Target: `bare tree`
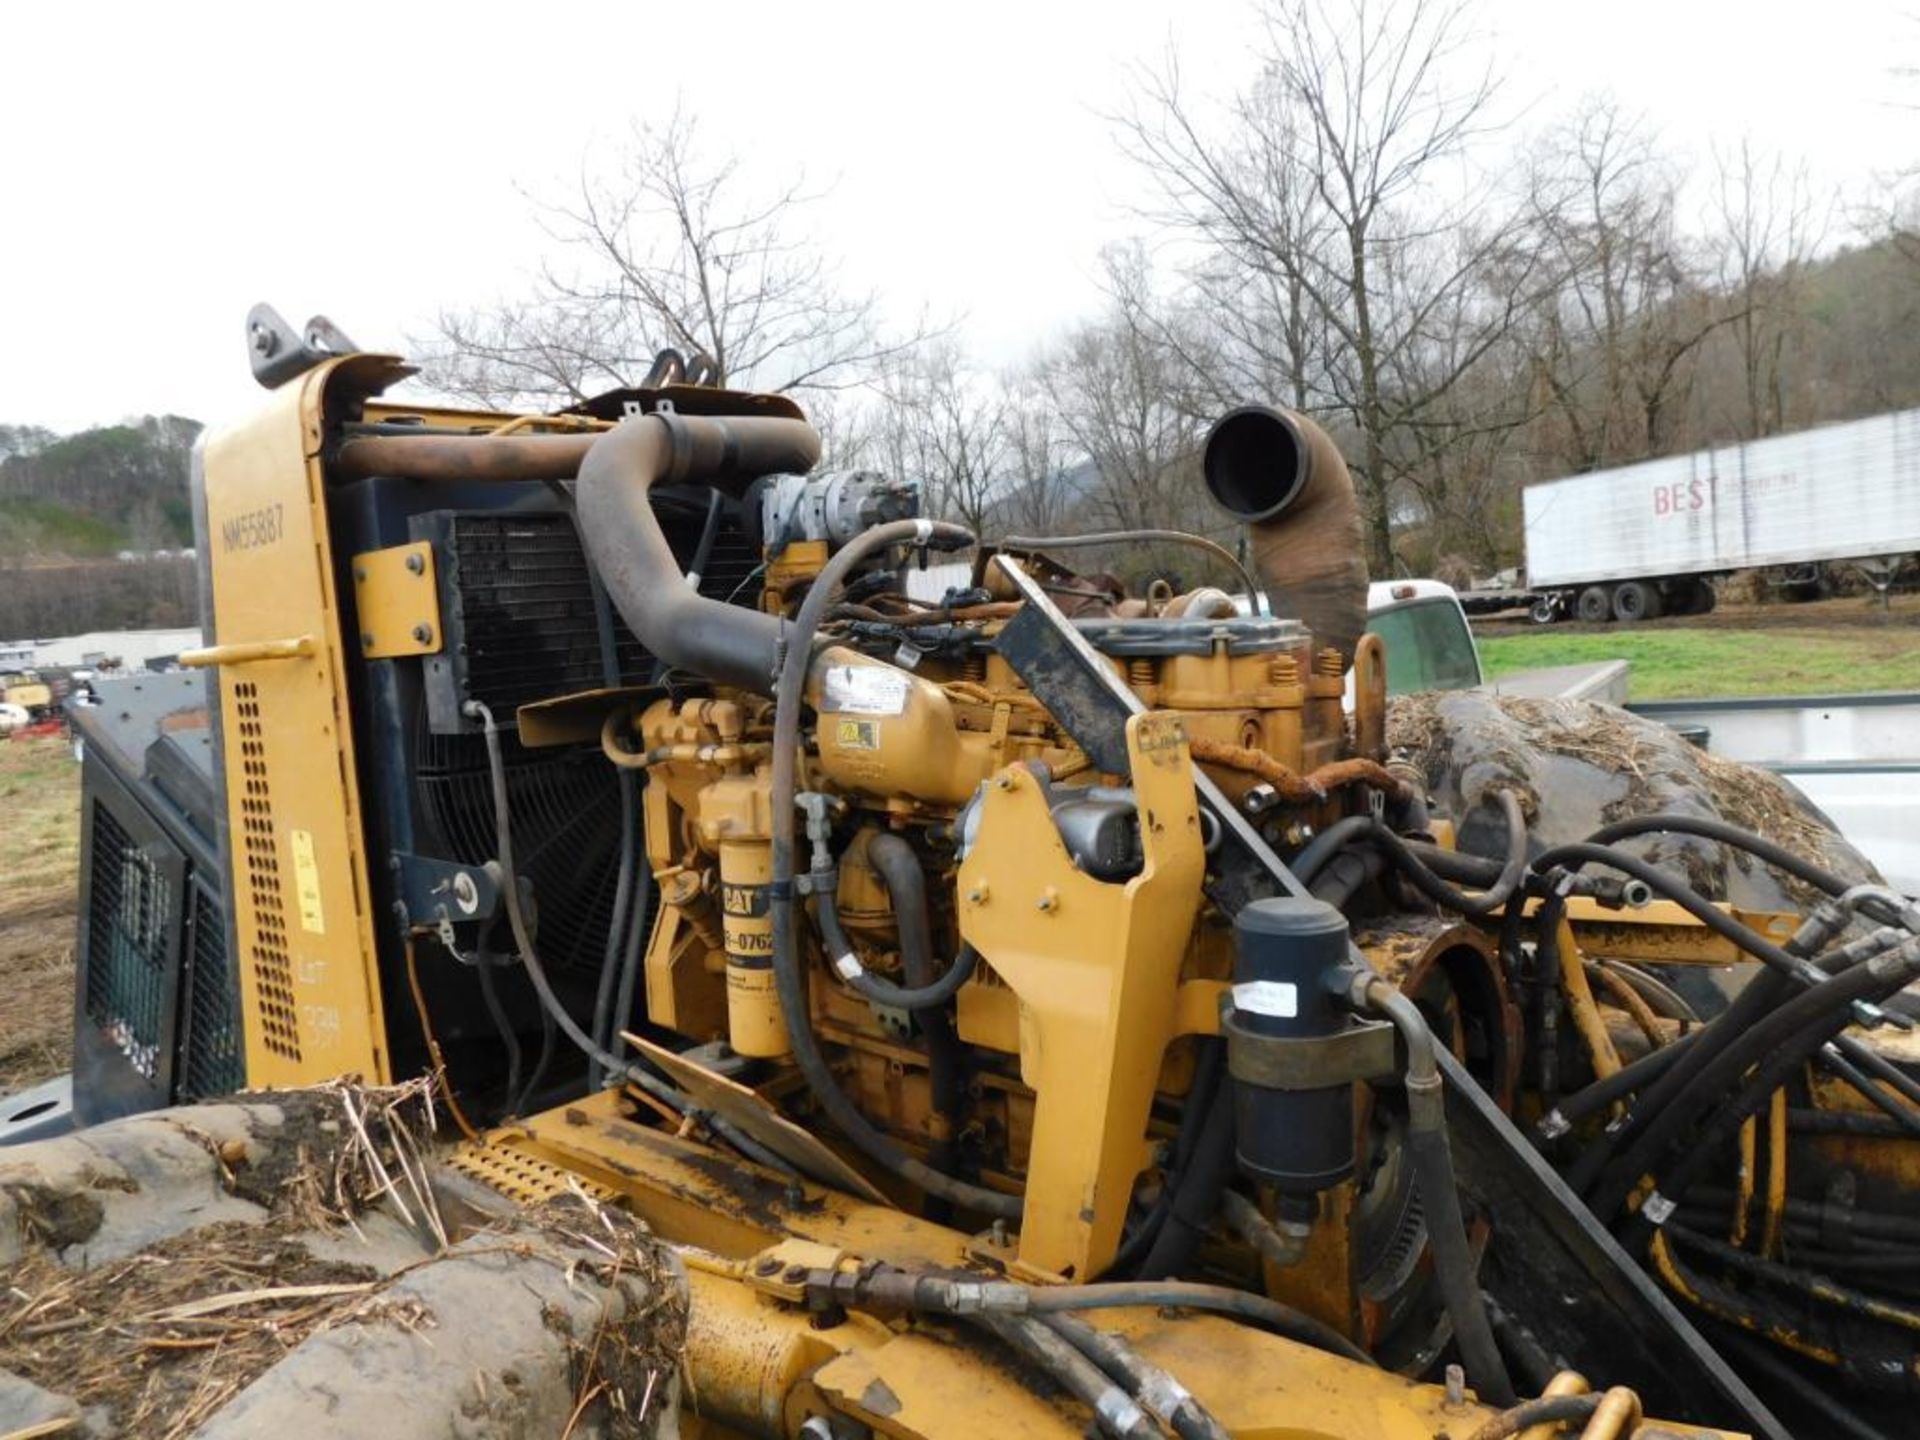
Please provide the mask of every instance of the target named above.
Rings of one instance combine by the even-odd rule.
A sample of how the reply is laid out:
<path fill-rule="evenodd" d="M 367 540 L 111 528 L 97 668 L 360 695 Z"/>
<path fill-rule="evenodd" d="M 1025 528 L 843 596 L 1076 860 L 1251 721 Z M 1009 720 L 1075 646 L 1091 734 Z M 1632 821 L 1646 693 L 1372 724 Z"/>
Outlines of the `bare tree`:
<path fill-rule="evenodd" d="M 1498 293 L 1481 281 L 1502 245 L 1501 226 L 1467 229 L 1442 177 L 1493 124 L 1496 77 L 1466 63 L 1467 9 L 1459 0 L 1280 0 L 1267 11 L 1267 48 L 1260 82 L 1234 102 L 1218 135 L 1182 92 L 1177 65 L 1145 79 L 1143 103 L 1124 123 L 1131 149 L 1160 185 L 1168 220 L 1211 245 L 1230 270 L 1263 277 L 1273 302 L 1292 319 L 1272 332 L 1279 342 L 1275 370 L 1292 370 L 1290 393 L 1350 422 L 1359 439 L 1358 474 L 1366 493 L 1371 557 L 1378 568 L 1390 564 L 1394 490 L 1408 463 L 1421 463 L 1431 443 L 1410 444 L 1407 437 L 1504 336 L 1529 293 L 1526 282 Z M 1436 348 L 1434 327 L 1443 318 L 1461 330 Z"/>
<path fill-rule="evenodd" d="M 679 108 L 663 126 L 640 126 L 607 168 L 584 171 L 572 199 L 540 206 L 543 223 L 561 250 L 524 298 L 473 311 L 442 314 L 424 347 L 428 383 L 479 403 L 579 401 L 595 391 L 636 384 L 663 346 L 708 359 L 716 383 L 773 391 L 829 391 L 864 382 L 883 362 L 911 348 L 922 337 L 884 338 L 875 295 L 843 290 L 834 266 L 804 230 L 808 209 L 821 197 L 800 178 L 769 186 L 752 179 L 737 156 L 711 153 L 701 145 L 695 118 Z"/>
<path fill-rule="evenodd" d="M 1796 321 L 1807 264 L 1822 238 L 1826 218 L 1815 201 L 1806 166 L 1790 167 L 1778 154 L 1768 159 L 1757 156 L 1749 136 L 1730 152 L 1716 151 L 1716 217 L 1721 249 L 1721 287 L 1733 309 L 1732 329 L 1740 357 L 1743 402 L 1742 433 L 1750 439 L 1782 430 L 1787 410 L 1783 365 L 1791 327 Z"/>
<path fill-rule="evenodd" d="M 1009 445 L 1005 401 L 996 382 L 972 371 L 956 341 L 943 337 L 893 365 L 880 381 L 882 449 L 892 473 L 921 480 L 928 514 L 956 519 L 983 535 L 1004 490 Z"/>
<path fill-rule="evenodd" d="M 1741 313 L 1715 290 L 1706 254 L 1680 234 L 1675 214 L 1678 177 L 1644 133 L 1610 98 L 1585 100 L 1572 118 L 1550 131 L 1536 151 L 1532 167 L 1529 236 L 1559 283 L 1541 295 L 1528 327 L 1536 376 L 1565 432 L 1565 465 L 1578 470 L 1664 452 L 1687 438 L 1681 425 L 1703 344 Z"/>
<path fill-rule="evenodd" d="M 1202 432 L 1194 404 L 1181 402 L 1188 375 L 1183 359 L 1162 340 L 1167 327 L 1153 316 L 1152 279 L 1142 250 L 1138 246 L 1109 250 L 1105 259 L 1110 300 L 1106 316 L 1071 329 L 1042 361 L 1041 382 L 1066 432 L 1091 469 L 1079 508 L 1098 528 L 1137 529 L 1205 523 L 1210 519 L 1199 499 L 1194 456 Z"/>

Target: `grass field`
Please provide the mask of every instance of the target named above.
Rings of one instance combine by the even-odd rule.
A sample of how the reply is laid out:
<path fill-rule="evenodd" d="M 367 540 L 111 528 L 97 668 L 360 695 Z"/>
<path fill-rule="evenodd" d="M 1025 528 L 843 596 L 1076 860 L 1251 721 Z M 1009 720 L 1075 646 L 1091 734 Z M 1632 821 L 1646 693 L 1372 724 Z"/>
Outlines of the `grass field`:
<path fill-rule="evenodd" d="M 1634 701 L 1717 696 L 1793 695 L 1920 689 L 1920 633 L 1910 627 L 1839 629 L 1772 628 L 1754 631 L 1664 627 L 1639 630 L 1614 629 L 1595 633 L 1567 633 L 1554 629 L 1480 636 L 1479 645 L 1485 669 L 1491 678 L 1525 669 L 1625 658 L 1631 662 L 1630 696 Z"/>
<path fill-rule="evenodd" d="M 50 1077 L 68 1067 L 73 1013 L 73 959 L 79 829 L 78 822 L 79 770 L 66 739 L 0 740 L 0 1095 Z"/>

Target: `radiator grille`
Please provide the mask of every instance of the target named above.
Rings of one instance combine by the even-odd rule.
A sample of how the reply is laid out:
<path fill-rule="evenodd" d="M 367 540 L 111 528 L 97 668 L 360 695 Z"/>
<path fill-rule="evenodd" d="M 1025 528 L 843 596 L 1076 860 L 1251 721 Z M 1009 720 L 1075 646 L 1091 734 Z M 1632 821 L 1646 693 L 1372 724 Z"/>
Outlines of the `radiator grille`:
<path fill-rule="evenodd" d="M 104 804 L 93 805 L 86 1003 L 88 1019 L 111 1037 L 137 1071 L 150 1080 L 157 1078 L 167 998 L 168 939 L 172 917 L 171 889 L 158 864 L 135 843 Z"/>
<path fill-rule="evenodd" d="M 456 512 L 446 518 L 445 558 L 450 588 L 449 646 L 461 699 L 478 698 L 504 720 L 523 704 L 605 684 L 605 673 L 587 564 L 572 518 L 560 513 L 514 515 Z M 702 594 L 750 605 L 757 601 L 757 557 L 731 510 L 724 511 L 700 578 Z M 691 563 L 705 520 L 705 507 L 663 503 L 656 511 L 678 562 Z M 652 675 L 653 659 L 616 614 L 613 623 L 619 668 L 624 684 L 645 683 Z"/>
<path fill-rule="evenodd" d="M 217 900 L 198 885 L 190 887 L 188 956 L 177 1089 L 179 1100 L 196 1101 L 233 1093 L 245 1084 L 244 1048 L 237 978 L 230 963 L 221 909 Z"/>
<path fill-rule="evenodd" d="M 288 1060 L 299 1062 L 301 1053 L 272 807 L 262 720 L 256 684 L 243 681 L 235 685 L 237 727 L 240 735 L 243 788 L 241 808 L 246 870 L 254 917 L 254 935 L 250 952 L 259 999 L 263 1040 L 267 1047 Z"/>

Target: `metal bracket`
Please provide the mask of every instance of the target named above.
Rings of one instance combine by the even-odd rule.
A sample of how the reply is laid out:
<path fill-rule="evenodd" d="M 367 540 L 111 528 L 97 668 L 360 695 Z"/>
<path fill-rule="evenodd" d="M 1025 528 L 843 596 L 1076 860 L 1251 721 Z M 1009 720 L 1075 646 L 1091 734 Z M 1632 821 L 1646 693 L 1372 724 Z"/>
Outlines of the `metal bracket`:
<path fill-rule="evenodd" d="M 404 910 L 403 925 L 408 928 L 434 929 L 457 923 L 490 920 L 500 905 L 500 891 L 493 873 L 484 867 L 465 865 L 395 850 L 389 857 L 389 867 L 394 876 L 398 903 Z"/>
<path fill-rule="evenodd" d="M 1022 680 L 1101 770 L 1122 775 L 1130 772 L 1124 731 L 1127 719 L 1147 708 L 1018 562 L 1002 553 L 994 559 L 1026 602 L 995 639 L 995 646 Z M 1207 893 L 1226 914 L 1234 914 L 1250 900 L 1280 893 L 1305 898 L 1309 893 L 1238 808 L 1196 764 L 1192 775 L 1202 813 L 1211 815 L 1226 843 L 1209 866 Z"/>
<path fill-rule="evenodd" d="M 1313 1090 L 1380 1078 L 1394 1073 L 1397 1063 L 1394 1026 L 1386 1022 L 1361 1022 L 1334 1034 L 1309 1037 L 1280 1037 L 1255 1034 L 1234 1024 L 1228 1003 L 1222 1005 L 1221 1032 L 1227 1039 L 1228 1073 L 1236 1080 L 1259 1088 L 1286 1091 Z"/>
<path fill-rule="evenodd" d="M 363 654 L 370 659 L 425 655 L 440 651 L 443 641 L 433 549 L 429 541 L 420 541 L 354 555 L 352 564 L 357 616 Z"/>
<path fill-rule="evenodd" d="M 270 391 L 329 359 L 359 352 L 359 347 L 324 315 L 313 315 L 303 331 L 297 330 L 271 306 L 260 302 L 249 311 L 246 324 L 251 371 L 257 382 Z"/>

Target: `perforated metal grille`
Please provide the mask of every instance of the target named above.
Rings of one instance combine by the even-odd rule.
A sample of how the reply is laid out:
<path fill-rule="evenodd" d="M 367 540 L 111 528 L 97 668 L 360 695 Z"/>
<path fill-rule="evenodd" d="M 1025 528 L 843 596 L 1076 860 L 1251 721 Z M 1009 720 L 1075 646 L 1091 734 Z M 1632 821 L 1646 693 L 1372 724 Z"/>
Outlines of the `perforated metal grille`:
<path fill-rule="evenodd" d="M 256 927 L 249 953 L 260 998 L 262 1037 L 267 1047 L 284 1058 L 298 1063 L 301 1052 L 274 825 L 262 719 L 256 684 L 242 681 L 235 685 L 235 711 L 240 743 L 243 790 L 241 807 L 243 850 Z"/>
<path fill-rule="evenodd" d="M 181 1100 L 200 1100 L 229 1094 L 241 1088 L 245 1080 L 244 1048 L 237 979 L 231 966 L 220 907 L 208 892 L 196 885 L 190 888 L 189 965 L 185 976 L 184 1032 L 181 1040 L 177 1090 Z"/>
<path fill-rule="evenodd" d="M 453 1168 L 484 1184 L 517 1203 L 527 1206 L 574 1192 L 576 1188 L 602 1203 L 616 1198 L 615 1192 L 608 1187 L 499 1143 L 467 1143 L 455 1149 L 448 1162 Z"/>
<path fill-rule="evenodd" d="M 86 1006 L 89 1020 L 110 1036 L 142 1076 L 157 1078 L 166 1000 L 167 939 L 172 921 L 171 891 L 158 865 L 132 839 L 103 803 L 93 805 Z"/>

